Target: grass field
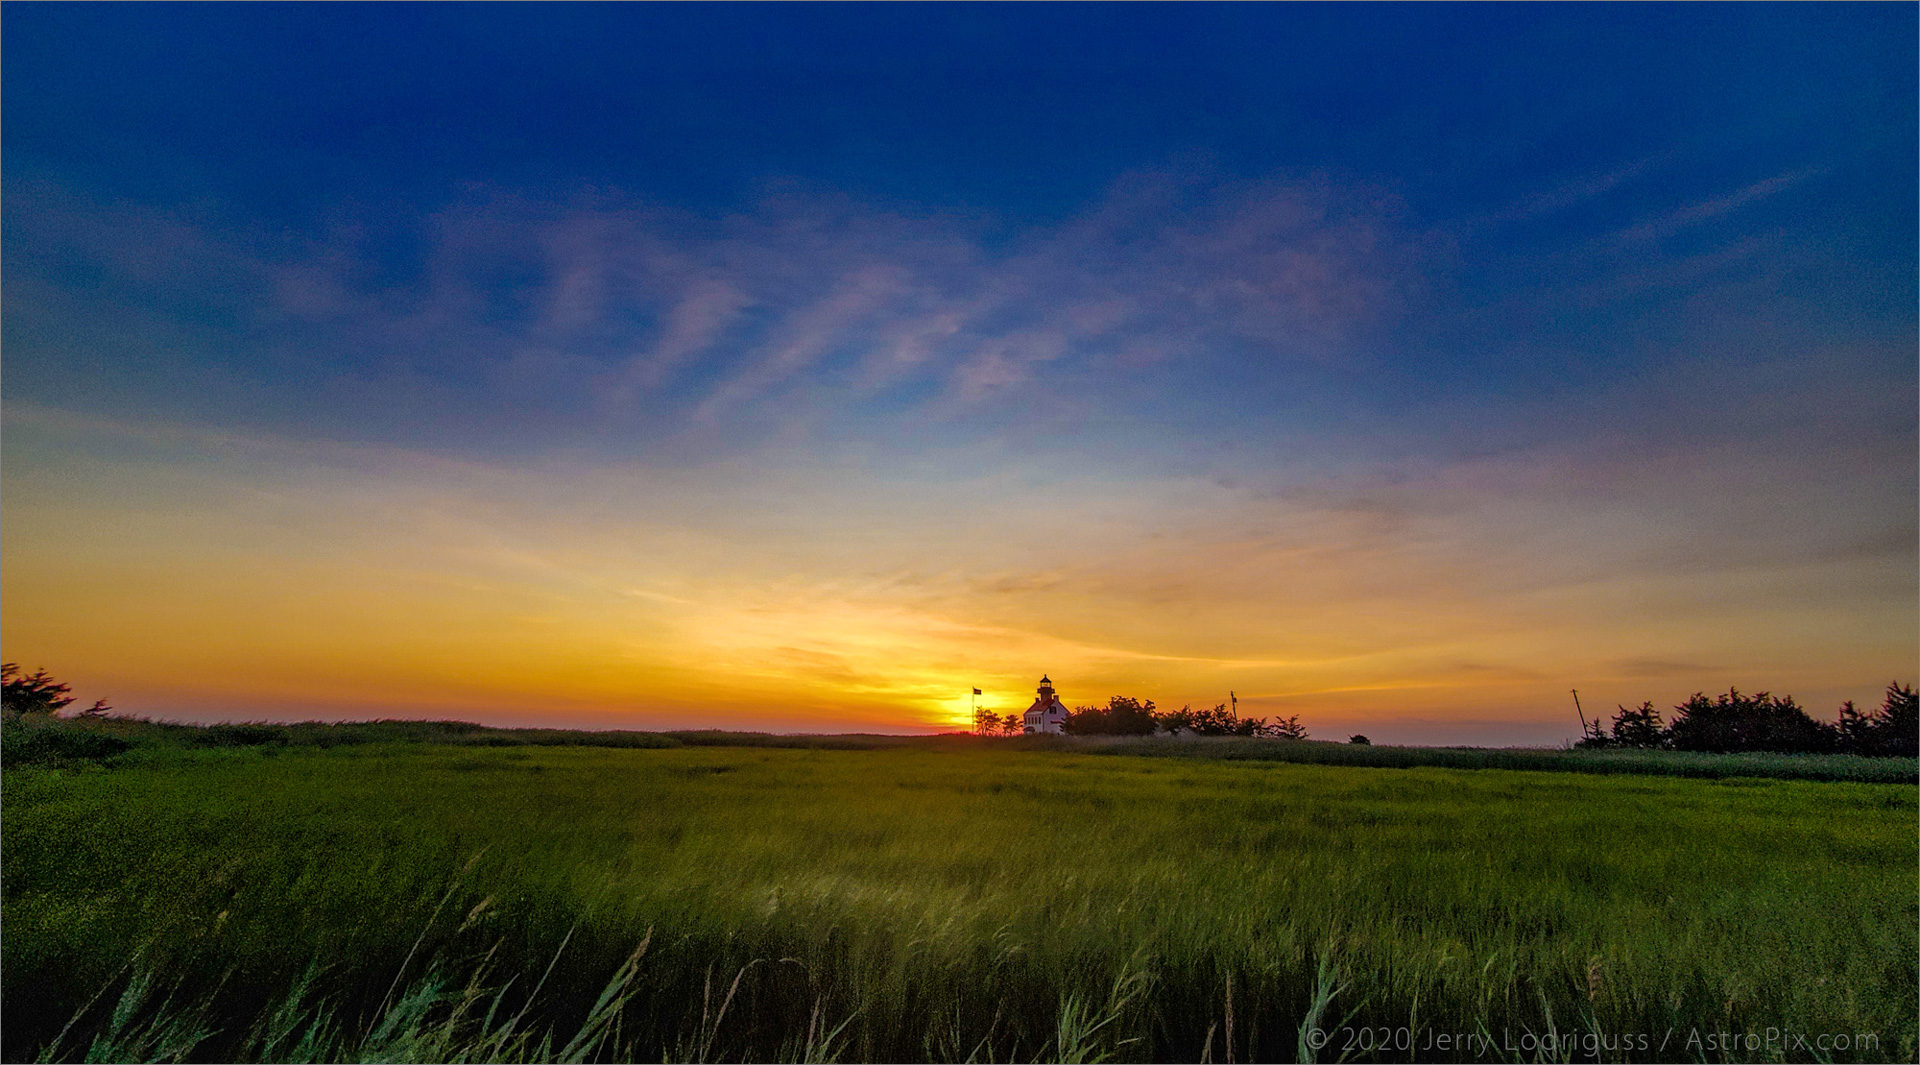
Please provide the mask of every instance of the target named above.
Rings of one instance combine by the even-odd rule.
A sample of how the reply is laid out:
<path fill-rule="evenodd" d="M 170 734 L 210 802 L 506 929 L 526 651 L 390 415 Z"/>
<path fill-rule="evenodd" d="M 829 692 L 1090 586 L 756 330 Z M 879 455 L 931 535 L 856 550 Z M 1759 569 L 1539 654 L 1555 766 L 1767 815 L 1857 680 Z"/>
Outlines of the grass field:
<path fill-rule="evenodd" d="M 10 768 L 4 778 L 4 1057 L 96 1058 L 1094 1060 L 1408 1060 L 1914 1060 L 1917 990 L 1916 792 L 1907 784 L 1328 765 L 955 744 L 847 749 L 703 746 L 690 736 L 658 749 L 378 744 L 137 749 L 108 768 Z"/>
<path fill-rule="evenodd" d="M 1233 737 L 1110 737 L 1042 735 L 985 738 L 956 733 L 921 737 L 876 734 L 792 735 L 714 731 L 644 732 L 491 727 L 460 721 L 402 720 L 233 724 L 197 726 L 115 717 L 58 720 L 44 717 L 4 721 L 7 764 L 66 764 L 114 756 L 115 752 L 245 747 L 331 747 L 402 743 L 474 747 L 560 746 L 653 749 L 684 746 L 763 747 L 845 750 L 897 749 L 1033 751 L 1398 768 L 1433 767 L 1676 776 L 1706 779 L 1751 778 L 1920 784 L 1920 758 L 1757 752 L 1726 754 L 1644 749 L 1463 748 L 1375 745 Z"/>
<path fill-rule="evenodd" d="M 1920 769 L 1914 758 L 1864 757 L 1858 755 L 1751 752 L 1725 754 L 1643 749 L 1452 748 L 1354 745 L 1324 742 L 1293 742 L 1253 738 L 1222 737 L 1181 739 L 1147 738 L 1092 743 L 1082 740 L 1057 741 L 1063 748 L 1137 756 L 1391 768 L 1433 767 L 1692 777 L 1702 779 L 1760 778 L 1765 779 L 1843 781 L 1862 783 L 1920 783 Z"/>

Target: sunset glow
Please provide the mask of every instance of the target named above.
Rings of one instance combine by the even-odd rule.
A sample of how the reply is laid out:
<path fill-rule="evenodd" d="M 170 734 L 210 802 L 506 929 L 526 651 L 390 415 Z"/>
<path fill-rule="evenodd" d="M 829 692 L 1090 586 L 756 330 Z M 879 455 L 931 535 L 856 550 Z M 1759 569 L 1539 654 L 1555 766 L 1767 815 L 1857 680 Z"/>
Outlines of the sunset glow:
<path fill-rule="evenodd" d="M 1400 12 L 1395 19 L 1489 19 L 1496 62 L 1458 144 L 1423 139 L 1415 83 L 1466 61 L 1426 53 L 1417 29 L 1354 28 L 1332 51 L 1377 46 L 1409 63 L 1384 87 L 1322 60 L 1287 74 L 1243 37 L 1286 41 L 1295 11 L 957 12 L 945 38 L 890 12 L 835 58 L 764 52 L 678 11 L 601 11 L 599 29 L 534 29 L 522 11 L 414 11 L 420 19 L 469 19 L 473 52 L 428 59 L 457 83 L 504 41 L 528 37 L 530 96 L 450 101 L 359 50 L 391 35 L 342 20 L 238 112 L 242 70 L 196 75 L 164 122 L 112 96 L 171 62 L 139 42 L 147 18 L 197 39 L 263 42 L 314 32 L 304 8 L 135 12 L 77 37 L 58 7 L 7 11 L 3 630 L 7 660 L 46 668 L 127 712 L 184 720 L 423 717 L 593 727 L 925 732 L 967 727 L 971 688 L 997 712 L 1024 708 L 1044 671 L 1071 706 L 1122 695 L 1301 717 L 1317 737 L 1436 743 L 1561 743 L 1578 730 L 1568 689 L 1599 709 L 1738 686 L 1790 693 L 1821 716 L 1917 671 L 1913 95 L 1871 93 L 1827 73 L 1868 68 L 1911 88 L 1913 9 L 1638 12 L 1643 32 L 1592 42 L 1563 24 L 1598 12 Z M 1708 69 L 1670 62 L 1654 84 L 1573 91 L 1595 126 L 1577 141 L 1525 103 L 1543 47 L 1575 50 L 1604 73 L 1695 48 L 1742 59 Z M 916 56 L 966 84 L 1028 77 L 1014 115 L 895 80 L 892 64 Z M 1114 59 L 1040 77 L 1031 64 L 1083 29 Z M 1205 22 L 1180 65 L 1162 61 L 1160 21 Z M 1802 17 L 1862 23 L 1823 47 L 1791 48 Z M 1126 84 L 1146 127 L 1090 88 Z M 1031 18 L 1021 44 L 988 32 L 994 20 Z M 377 72 L 330 98 L 340 66 Z M 811 8 L 756 19 L 852 18 Z"/>

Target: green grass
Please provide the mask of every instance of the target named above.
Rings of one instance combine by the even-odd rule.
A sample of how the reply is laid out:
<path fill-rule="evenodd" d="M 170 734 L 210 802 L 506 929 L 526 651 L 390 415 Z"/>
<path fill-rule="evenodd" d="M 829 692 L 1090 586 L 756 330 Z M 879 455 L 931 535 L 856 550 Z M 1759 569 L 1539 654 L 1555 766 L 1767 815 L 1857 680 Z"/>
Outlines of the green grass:
<path fill-rule="evenodd" d="M 1087 750 L 1126 755 L 1399 768 L 1430 766 L 1464 769 L 1497 769 L 1690 777 L 1706 779 L 1755 778 L 1794 780 L 1849 781 L 1861 783 L 1920 783 L 1920 758 L 1868 757 L 1853 754 L 1715 753 L 1633 749 L 1468 748 L 1376 746 L 1234 737 L 1173 739 L 1161 737 L 1114 741 L 1065 741 Z"/>
<path fill-rule="evenodd" d="M 1915 1058 L 1917 798 L 1910 785 L 1416 768 L 1401 770 L 1196 757 L 1154 758 L 958 742 L 854 749 L 694 746 L 652 749 L 385 743 L 138 748 L 101 767 L 9 769 L 6 775 L 0 1052 L 7 1058 L 702 1059 L 1289 1060 L 1306 1047 L 1305 1027 L 1333 1028 L 1332 1061 L 1358 1026 L 1486 1035 L 1493 1048 L 1418 1053 L 1422 1059 L 1534 1058 L 1542 1034 L 1668 1034 L 1669 1049 L 1602 1050 L 1603 1059 Z M 1791 1034 L 1873 1033 L 1874 1044 L 1821 1055 L 1795 1047 L 1717 1052 L 1687 1036 L 1771 1029 Z"/>
<path fill-rule="evenodd" d="M 110 717 L 95 719 L 10 718 L 5 723 L 7 764 L 69 764 L 110 759 L 126 750 L 252 747 L 328 747 L 410 743 L 465 747 L 564 746 L 651 749 L 687 746 L 869 750 L 897 749 L 1061 752 L 1399 768 L 1438 767 L 1697 777 L 1708 780 L 1741 777 L 1920 784 L 1920 759 L 1843 754 L 1709 753 L 1646 750 L 1411 747 L 1232 737 L 1103 737 L 1027 736 L 983 738 L 960 734 L 918 737 L 890 735 L 787 735 L 717 731 L 639 732 L 490 727 L 468 722 L 391 720 L 344 722 L 252 723 L 199 726 Z"/>

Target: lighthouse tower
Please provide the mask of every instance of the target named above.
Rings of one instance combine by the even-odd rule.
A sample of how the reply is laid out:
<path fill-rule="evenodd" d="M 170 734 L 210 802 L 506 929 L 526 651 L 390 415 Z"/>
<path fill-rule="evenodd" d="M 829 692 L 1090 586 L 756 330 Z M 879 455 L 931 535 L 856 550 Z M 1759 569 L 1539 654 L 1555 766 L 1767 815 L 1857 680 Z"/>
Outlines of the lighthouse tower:
<path fill-rule="evenodd" d="M 1025 733 L 1045 733 L 1060 734 L 1068 713 L 1066 706 L 1058 699 L 1051 680 L 1043 675 L 1038 686 L 1036 699 L 1023 715 Z"/>

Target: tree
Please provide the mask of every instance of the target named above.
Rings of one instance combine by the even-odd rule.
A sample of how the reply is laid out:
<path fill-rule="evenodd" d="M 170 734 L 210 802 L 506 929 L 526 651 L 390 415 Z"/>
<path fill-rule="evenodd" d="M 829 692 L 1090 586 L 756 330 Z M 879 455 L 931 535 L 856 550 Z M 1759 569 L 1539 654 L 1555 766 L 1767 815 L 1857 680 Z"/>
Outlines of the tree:
<path fill-rule="evenodd" d="M 1017 713 L 1009 712 L 1000 719 L 1000 731 L 1002 735 L 1013 735 L 1020 734 L 1024 728 L 1023 716 Z"/>
<path fill-rule="evenodd" d="M 1285 718 L 1276 717 L 1271 724 L 1261 723 L 1261 729 L 1268 734 L 1278 738 L 1294 740 L 1304 740 L 1308 738 L 1308 730 L 1298 719 L 1298 715 Z M 1359 742 L 1366 743 L 1365 737 L 1355 737 Z"/>
<path fill-rule="evenodd" d="M 1667 742 L 1675 749 L 1716 752 L 1749 751 L 1816 752 L 1833 750 L 1837 734 L 1836 727 L 1812 719 L 1789 697 L 1775 698 L 1765 691 L 1748 697 L 1731 688 L 1728 693 L 1711 700 L 1699 692 L 1676 708 L 1676 718 L 1666 731 Z"/>
<path fill-rule="evenodd" d="M 1574 747 L 1584 749 L 1597 749 L 1610 747 L 1614 745 L 1612 738 L 1604 731 L 1601 722 L 1597 715 L 1592 721 L 1586 722 L 1582 739 L 1575 742 Z"/>
<path fill-rule="evenodd" d="M 1075 735 L 1149 735 L 1154 732 L 1159 719 L 1152 700 L 1141 700 L 1131 697 L 1113 696 L 1105 708 L 1087 706 L 1079 707 L 1069 713 L 1062 727 L 1065 732 Z"/>
<path fill-rule="evenodd" d="M 1371 740 L 1366 736 L 1357 734 L 1350 737 L 1349 744 L 1354 745 L 1371 745 Z"/>
<path fill-rule="evenodd" d="M 977 735 L 986 736 L 1002 735 L 1019 731 L 1020 721 L 1018 715 L 1010 713 L 1004 717 L 990 710 L 978 707 L 975 712 L 974 731 Z"/>
<path fill-rule="evenodd" d="M 1852 700 L 1846 700 L 1839 709 L 1836 730 L 1836 744 L 1839 750 L 1847 753 L 1868 754 L 1874 748 L 1876 737 L 1876 714 L 1858 710 Z"/>
<path fill-rule="evenodd" d="M 1266 718 L 1245 718 L 1237 716 L 1225 703 L 1197 711 L 1188 706 L 1158 716 L 1158 725 L 1170 732 L 1185 730 L 1204 736 L 1272 736 L 1281 738 L 1304 739 L 1308 733 L 1296 716 L 1289 718 L 1276 718 L 1270 723 Z"/>
<path fill-rule="evenodd" d="M 1872 712 L 1860 712 L 1850 700 L 1841 706 L 1836 731 L 1838 748 L 1846 752 L 1872 756 L 1913 756 L 1920 751 L 1920 701 L 1914 689 L 1895 682 L 1888 687 L 1882 707 Z"/>
<path fill-rule="evenodd" d="M 1909 757 L 1920 754 L 1920 696 L 1913 687 L 1907 687 L 1896 682 L 1889 685 L 1882 708 L 1876 716 L 1875 730 L 1877 734 L 1876 753 Z"/>
<path fill-rule="evenodd" d="M 1637 708 L 1630 710 L 1621 705 L 1612 725 L 1611 745 L 1636 748 L 1657 748 L 1667 746 L 1667 736 L 1659 713 L 1650 701 L 1646 701 Z"/>
<path fill-rule="evenodd" d="M 1699 692 L 1675 708 L 1675 719 L 1664 727 L 1650 700 L 1633 709 L 1620 707 L 1609 736 L 1597 718 L 1587 724 L 1586 736 L 1574 746 L 1582 748 L 1657 748 L 1709 752 L 1763 751 L 1789 753 L 1843 752 L 1868 756 L 1914 756 L 1920 753 L 1920 699 L 1913 688 L 1894 681 L 1889 685 L 1881 708 L 1863 712 L 1850 699 L 1841 705 L 1835 723 L 1812 719 L 1791 697 L 1777 698 L 1766 692 L 1746 696 L 1735 689 L 1711 699 Z"/>
<path fill-rule="evenodd" d="M 1197 711 L 1186 705 L 1179 710 L 1162 716 L 1161 722 L 1171 733 L 1184 729 L 1199 735 L 1219 736 L 1236 734 L 1239 730 L 1238 721 L 1225 704 L 1218 704 L 1214 707 Z"/>
<path fill-rule="evenodd" d="M 24 675 L 16 663 L 0 663 L 0 704 L 6 712 L 14 715 L 35 714 L 54 714 L 73 702 L 70 686 L 56 681 L 42 668 L 29 675 Z"/>

